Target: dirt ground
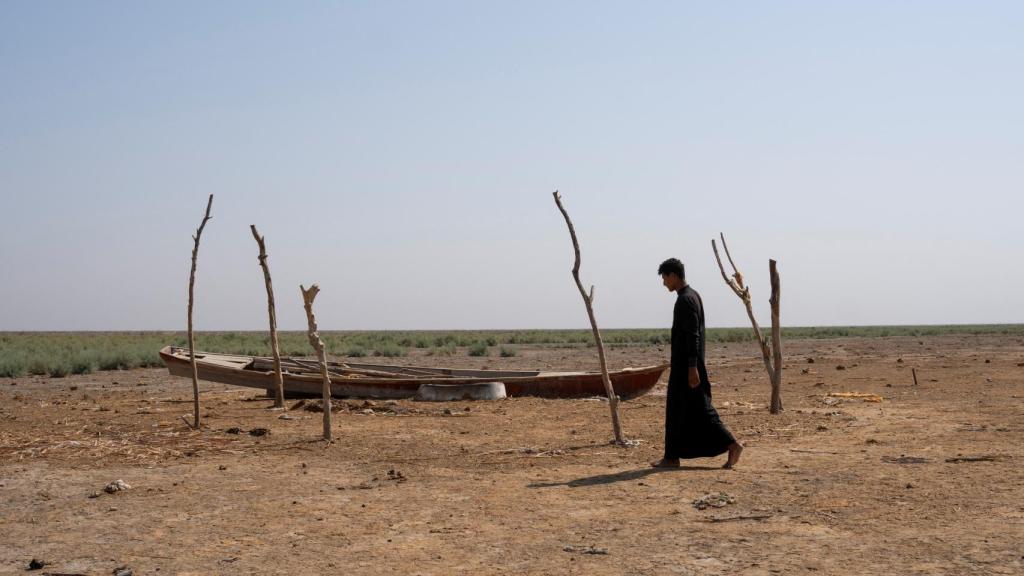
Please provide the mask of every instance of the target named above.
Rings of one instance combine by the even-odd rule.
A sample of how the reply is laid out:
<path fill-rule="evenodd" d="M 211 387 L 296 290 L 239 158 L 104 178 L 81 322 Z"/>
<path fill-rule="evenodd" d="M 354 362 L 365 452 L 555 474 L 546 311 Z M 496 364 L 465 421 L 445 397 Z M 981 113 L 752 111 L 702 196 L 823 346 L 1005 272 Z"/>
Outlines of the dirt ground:
<path fill-rule="evenodd" d="M 1024 558 L 1024 338 L 1000 336 L 947 336 L 939 337 L 786 341 L 785 414 L 767 414 L 768 381 L 753 343 L 716 345 L 708 353 L 716 403 L 725 423 L 748 446 L 737 470 L 720 470 L 723 457 L 690 461 L 680 470 L 655 471 L 647 466 L 660 455 L 665 388 L 623 404 L 623 428 L 639 447 L 613 448 L 606 401 L 511 399 L 494 402 L 348 402 L 334 417 L 334 444 L 320 442 L 321 414 L 300 408 L 282 414 L 257 390 L 203 383 L 203 429 L 191 432 L 179 416 L 191 414 L 191 382 L 155 369 L 100 373 L 57 379 L 39 377 L 0 380 L 0 573 L 23 573 L 33 558 L 46 563 L 36 574 L 111 574 L 125 565 L 137 574 L 881 574 L 1023 574 Z M 396 361 L 403 364 L 571 369 L 596 367 L 596 350 L 521 347 L 516 358 L 427 357 L 420 351 Z M 611 349 L 612 368 L 664 362 L 667 348 Z M 881 394 L 882 402 L 828 397 L 836 391 Z M 693 501 L 722 492 L 727 505 L 699 510 Z M 132 488 L 108 495 L 102 488 L 120 478 Z"/>

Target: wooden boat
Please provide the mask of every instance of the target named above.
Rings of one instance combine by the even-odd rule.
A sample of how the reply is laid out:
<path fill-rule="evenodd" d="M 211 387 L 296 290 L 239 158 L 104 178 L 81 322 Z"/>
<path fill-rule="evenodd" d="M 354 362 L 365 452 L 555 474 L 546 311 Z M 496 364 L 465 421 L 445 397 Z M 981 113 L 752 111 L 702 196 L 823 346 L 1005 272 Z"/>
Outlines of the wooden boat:
<path fill-rule="evenodd" d="M 502 382 L 508 396 L 535 396 L 549 398 L 580 398 L 606 395 L 600 372 L 563 372 L 459 369 L 330 362 L 328 366 L 331 376 L 332 396 L 360 398 L 412 398 L 421 384 L 468 384 L 490 382 Z M 196 351 L 198 378 L 208 381 L 271 390 L 274 386 L 273 362 L 271 358 L 201 352 Z M 284 389 L 287 396 L 319 396 L 322 392 L 322 380 L 318 364 L 315 360 L 299 358 L 282 358 Z M 617 395 L 624 399 L 634 398 L 645 394 L 652 389 L 668 365 L 620 369 L 609 374 Z M 167 346 L 159 352 L 171 375 L 192 378 L 189 349 Z"/>

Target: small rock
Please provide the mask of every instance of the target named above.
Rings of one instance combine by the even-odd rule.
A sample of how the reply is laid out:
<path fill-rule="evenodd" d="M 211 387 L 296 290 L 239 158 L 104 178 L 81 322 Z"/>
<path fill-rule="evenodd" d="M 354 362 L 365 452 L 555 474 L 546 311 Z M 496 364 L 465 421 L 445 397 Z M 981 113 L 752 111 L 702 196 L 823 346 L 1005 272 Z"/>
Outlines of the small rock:
<path fill-rule="evenodd" d="M 807 362 L 808 364 L 812 364 L 816 362 L 815 361 L 813 358 L 807 358 Z"/>
<path fill-rule="evenodd" d="M 227 466 L 222 464 L 218 466 L 218 470 L 222 471 L 227 470 Z"/>
<path fill-rule="evenodd" d="M 841 364 L 836 366 L 836 370 L 846 370 L 846 368 L 845 366 Z"/>
<path fill-rule="evenodd" d="M 117 492 L 131 489 L 131 486 L 126 483 L 123 480 L 119 479 L 105 486 L 103 490 L 109 494 L 113 494 Z"/>
<path fill-rule="evenodd" d="M 704 510 L 710 507 L 719 508 L 735 503 L 736 500 L 734 496 L 721 492 L 723 493 L 715 493 L 707 494 L 693 501 L 693 506 L 699 510 Z"/>
<path fill-rule="evenodd" d="M 608 550 L 604 548 L 600 548 L 592 546 L 581 546 L 567 545 L 563 547 L 563 551 L 573 553 L 571 552 L 576 552 L 584 554 L 597 555 L 608 555 Z"/>
<path fill-rule="evenodd" d="M 260 428 L 254 428 L 248 431 L 250 435 L 256 437 L 261 437 L 270 434 L 270 429 L 266 428 L 258 427 Z"/>
<path fill-rule="evenodd" d="M 322 413 L 324 404 L 322 400 L 311 400 L 304 405 L 304 410 L 312 412 L 318 412 Z M 330 405 L 332 413 L 337 411 L 342 407 L 337 403 L 331 400 Z"/>
<path fill-rule="evenodd" d="M 817 427 L 817 431 L 827 431 L 828 429 L 828 427 L 824 425 L 818 425 Z"/>
<path fill-rule="evenodd" d="M 237 427 L 232 427 L 228 429 L 225 432 L 229 434 L 234 434 L 236 435 L 241 433 L 241 428 Z"/>
<path fill-rule="evenodd" d="M 984 363 L 985 362 L 987 364 L 991 363 L 991 360 L 989 359 L 985 359 Z"/>
<path fill-rule="evenodd" d="M 27 569 L 30 570 L 37 570 L 43 568 L 47 563 L 44 561 L 33 558 L 30 562 Z"/>
<path fill-rule="evenodd" d="M 450 416 L 454 414 L 450 408 L 446 408 L 442 411 L 445 416 Z"/>
<path fill-rule="evenodd" d="M 897 363 L 902 363 L 905 361 L 901 358 L 898 358 L 897 361 Z"/>
<path fill-rule="evenodd" d="M 810 373 L 810 369 L 806 368 L 802 368 L 804 369 L 801 369 L 801 374 L 808 374 Z"/>
<path fill-rule="evenodd" d="M 133 576 L 133 571 L 125 565 L 120 567 L 116 568 L 112 571 L 113 576 Z"/>

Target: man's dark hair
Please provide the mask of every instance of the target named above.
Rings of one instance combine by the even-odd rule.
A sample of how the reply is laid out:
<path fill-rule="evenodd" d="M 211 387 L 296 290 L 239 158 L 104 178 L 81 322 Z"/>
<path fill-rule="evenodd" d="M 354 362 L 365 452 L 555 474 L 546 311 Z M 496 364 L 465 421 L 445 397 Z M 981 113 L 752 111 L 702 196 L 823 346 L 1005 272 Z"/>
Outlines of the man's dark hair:
<path fill-rule="evenodd" d="M 679 260 L 675 258 L 670 258 L 661 263 L 658 269 L 658 275 L 673 273 L 685 280 L 685 269 L 683 263 Z"/>

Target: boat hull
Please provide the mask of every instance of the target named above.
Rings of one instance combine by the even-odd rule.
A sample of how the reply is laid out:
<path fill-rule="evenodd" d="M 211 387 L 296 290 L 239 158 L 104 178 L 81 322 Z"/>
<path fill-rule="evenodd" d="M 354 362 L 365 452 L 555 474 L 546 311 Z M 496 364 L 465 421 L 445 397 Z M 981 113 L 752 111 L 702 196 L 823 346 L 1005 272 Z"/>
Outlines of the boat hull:
<path fill-rule="evenodd" d="M 533 372 L 448 370 L 427 368 L 401 367 L 407 369 L 438 373 L 436 377 L 431 375 L 408 378 L 399 376 L 385 377 L 331 378 L 331 392 L 334 397 L 390 399 L 413 398 L 421 384 L 467 384 L 487 382 L 502 382 L 508 396 L 531 396 L 549 398 L 581 398 L 606 395 L 600 372 Z M 232 385 L 269 390 L 274 388 L 274 375 L 272 371 L 246 368 L 255 364 L 254 357 L 212 354 L 196 351 L 198 379 Z M 619 370 L 609 374 L 616 394 L 624 400 L 644 395 L 656 385 L 667 365 Z M 287 396 L 318 396 L 322 394 L 322 380 L 319 375 L 284 372 L 283 376 L 285 392 Z M 166 347 L 159 352 L 171 375 L 191 378 L 192 374 L 188 351 L 180 348 Z"/>

